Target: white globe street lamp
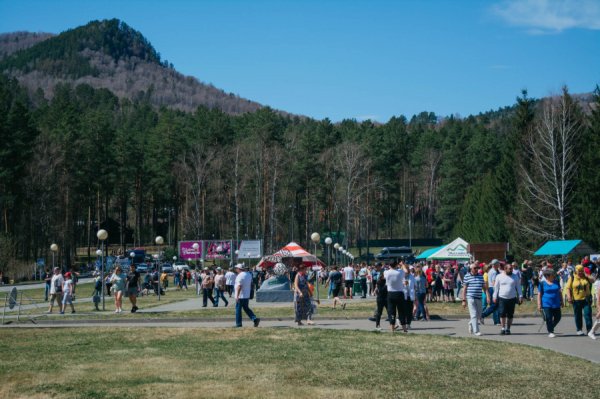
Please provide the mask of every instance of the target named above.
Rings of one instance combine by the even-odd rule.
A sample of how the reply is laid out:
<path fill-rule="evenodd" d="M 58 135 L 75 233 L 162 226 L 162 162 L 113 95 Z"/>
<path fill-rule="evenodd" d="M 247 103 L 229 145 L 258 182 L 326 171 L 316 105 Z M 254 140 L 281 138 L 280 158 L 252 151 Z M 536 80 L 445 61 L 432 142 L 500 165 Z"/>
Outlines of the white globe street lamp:
<path fill-rule="evenodd" d="M 105 229 L 100 229 L 97 233 L 97 237 L 101 242 L 101 250 L 100 250 L 102 258 L 101 259 L 101 269 L 102 291 L 102 310 L 105 311 L 105 277 L 104 272 L 105 274 L 104 257 L 104 242 L 108 237 L 108 233 Z"/>
<path fill-rule="evenodd" d="M 52 253 L 52 257 L 53 261 L 52 262 L 52 267 L 54 271 L 55 265 L 55 255 L 58 250 L 59 249 L 57 244 L 53 243 L 52 245 L 51 243 L 50 249 Z"/>
<path fill-rule="evenodd" d="M 317 301 L 319 301 L 319 278 L 318 280 L 319 272 L 319 268 L 317 252 L 317 245 L 320 241 L 320 234 L 317 232 L 315 232 L 311 234 L 311 240 L 313 241 L 314 245 L 315 266 L 313 272 L 314 270 L 315 275 L 316 295 Z"/>
<path fill-rule="evenodd" d="M 195 270 L 196 276 L 195 280 L 196 286 L 196 292 L 198 297 L 200 294 L 199 284 L 198 273 L 198 257 L 199 249 L 199 245 L 197 242 L 193 244 L 192 247 L 194 249 L 196 265 L 195 265 L 196 272 Z"/>
<path fill-rule="evenodd" d="M 158 301 L 160 301 L 160 293 L 161 289 L 160 278 L 161 273 L 160 266 L 160 249 L 157 248 L 157 253 L 154 258 L 155 260 L 155 264 L 156 280 L 156 284 Z M 161 236 L 156 236 L 155 239 L 155 244 L 158 245 L 163 245 L 164 243 L 164 238 Z M 152 278 L 151 281 L 152 285 L 154 282 L 154 278 Z"/>
<path fill-rule="evenodd" d="M 327 265 L 329 269 L 330 264 L 331 252 L 331 248 L 332 240 L 330 237 L 326 237 L 325 239 L 325 243 L 327 246 Z"/>

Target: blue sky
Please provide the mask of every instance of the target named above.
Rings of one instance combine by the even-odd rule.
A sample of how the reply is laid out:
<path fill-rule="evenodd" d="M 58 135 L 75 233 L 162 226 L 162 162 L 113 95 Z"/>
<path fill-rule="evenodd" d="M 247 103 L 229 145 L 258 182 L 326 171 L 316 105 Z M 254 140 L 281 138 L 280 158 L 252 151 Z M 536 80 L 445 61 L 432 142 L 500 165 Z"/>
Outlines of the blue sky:
<path fill-rule="evenodd" d="M 534 98 L 558 92 L 566 84 L 572 93 L 591 92 L 600 81 L 600 0 L 389 1 L 331 0 L 281 1 L 182 1 L 109 1 L 64 0 L 60 1 L 0 0 L 0 33 L 21 30 L 58 33 L 95 19 L 118 18 L 144 34 L 164 58 L 173 63 L 178 71 L 244 97 L 288 112 L 339 121 L 346 118 L 369 119 L 385 122 L 392 116 L 411 116 L 422 111 L 432 111 L 441 116 L 456 114 L 464 116 L 512 104 L 523 88 Z"/>

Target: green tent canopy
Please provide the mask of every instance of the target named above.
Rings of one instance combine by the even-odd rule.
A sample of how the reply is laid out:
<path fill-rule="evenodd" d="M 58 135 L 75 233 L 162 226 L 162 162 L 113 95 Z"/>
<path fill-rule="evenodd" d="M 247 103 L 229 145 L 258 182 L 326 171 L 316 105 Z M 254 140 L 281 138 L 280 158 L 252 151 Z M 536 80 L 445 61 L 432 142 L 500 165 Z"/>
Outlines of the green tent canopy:
<path fill-rule="evenodd" d="M 560 240 L 558 241 L 549 241 L 542 245 L 534 254 L 534 256 L 563 256 L 573 254 L 588 255 L 594 252 L 592 248 L 581 240 Z"/>

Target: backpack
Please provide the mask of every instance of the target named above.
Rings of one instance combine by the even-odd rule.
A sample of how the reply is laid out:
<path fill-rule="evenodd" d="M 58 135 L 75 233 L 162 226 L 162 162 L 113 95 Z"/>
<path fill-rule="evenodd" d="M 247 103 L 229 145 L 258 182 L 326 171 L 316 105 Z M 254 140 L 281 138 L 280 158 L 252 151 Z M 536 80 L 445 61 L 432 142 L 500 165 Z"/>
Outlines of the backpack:
<path fill-rule="evenodd" d="M 58 293 L 62 292 L 62 285 L 59 279 L 56 279 L 54 280 L 55 292 Z"/>

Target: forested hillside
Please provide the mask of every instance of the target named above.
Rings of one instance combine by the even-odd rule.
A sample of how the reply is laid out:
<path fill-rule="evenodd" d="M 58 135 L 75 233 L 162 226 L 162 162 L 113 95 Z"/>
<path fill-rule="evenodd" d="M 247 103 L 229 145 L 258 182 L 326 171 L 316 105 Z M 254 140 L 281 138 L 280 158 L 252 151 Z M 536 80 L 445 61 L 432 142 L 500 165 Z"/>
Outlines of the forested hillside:
<path fill-rule="evenodd" d="M 73 29 L 30 45 L 34 40 L 34 34 L 26 35 L 22 34 L 4 35 L 5 41 L 0 43 L 0 71 L 19 80 L 32 97 L 40 97 L 42 91 L 47 99 L 53 98 L 56 84 L 67 83 L 76 85 L 85 83 L 95 88 L 107 88 L 119 97 L 134 100 L 143 99 L 155 107 L 165 106 L 186 111 L 193 111 L 199 106 L 219 109 L 229 114 L 239 114 L 256 111 L 261 105 L 230 93 L 226 93 L 210 84 L 201 83 L 195 78 L 185 76 L 177 72 L 167 60 L 162 60 L 160 55 L 142 34 L 121 21 L 114 20 L 93 21 L 84 26 Z M 14 51 L 17 46 L 14 42 L 22 44 L 21 51 Z M 9 55 L 2 59 L 1 51 Z"/>
<path fill-rule="evenodd" d="M 464 118 L 439 116 L 427 111 L 409 118 L 398 116 L 383 124 L 347 120 L 337 123 L 294 117 L 263 107 L 252 108 L 253 113 L 214 106 L 194 106 L 192 111 L 156 106 L 158 90 L 132 97 L 88 84 L 60 83 L 52 87 L 52 97 L 27 79 L 21 84 L 15 77 L 58 75 L 76 82 L 109 73 L 101 60 L 113 59 L 123 71 L 132 70 L 137 76 L 148 68 L 165 69 L 165 63 L 141 35 L 117 21 L 92 22 L 87 28 L 94 32 L 113 32 L 112 39 L 77 30 L 47 39 L 4 59 L 0 65 L 10 74 L 0 76 L 0 270 L 14 270 L 15 266 L 48 255 L 50 242 L 59 243 L 61 263 L 71 264 L 76 246 L 97 247 L 95 232 L 100 226 L 108 230 L 110 244 L 150 245 L 158 233 L 174 244 L 181 239 L 240 238 L 263 238 L 267 252 L 293 239 L 307 246 L 312 231 L 344 238 L 344 246 L 352 246 L 357 240 L 408 237 L 410 220 L 413 237 L 463 238 L 471 242 L 510 241 L 513 254 L 526 256 L 542 242 L 552 238 L 581 238 L 600 250 L 600 208 L 595 194 L 600 191 L 600 90 L 583 104 L 566 90 L 553 97 L 535 101 L 524 93 L 515 93 L 517 102 L 502 109 Z M 193 102 L 183 90 L 180 101 Z M 82 37 L 88 38 L 85 46 L 79 47 Z M 65 60 L 61 67 L 51 60 Z M 167 67 L 175 80 L 178 73 Z"/>
<path fill-rule="evenodd" d="M 263 238 L 267 252 L 291 239 L 306 243 L 311 232 L 346 232 L 347 246 L 359 239 L 407 237 L 409 217 L 413 225 L 413 236 L 451 238 L 459 235 L 472 242 L 510 240 L 513 250 L 525 254 L 547 238 L 579 237 L 598 247 L 600 216 L 595 195 L 599 188 L 600 92 L 596 92 L 594 112 L 585 116 L 566 90 L 560 96 L 537 103 L 523 95 L 496 120 L 484 115 L 442 119 L 425 112 L 410 119 L 400 116 L 383 125 L 349 120 L 338 123 L 285 117 L 268 108 L 238 116 L 202 107 L 191 113 L 166 109 L 155 110 L 148 102 L 120 100 L 107 89 L 95 89 L 87 85 L 57 87 L 53 100 L 33 106 L 19 82 L 3 77 L 0 81 L 0 135 L 4 144 L 0 152 L 0 205 L 2 212 L 2 255 L 29 260 L 46 255 L 50 242 L 57 242 L 67 263 L 77 246 L 97 247 L 94 231 L 100 226 L 109 230 L 111 244 L 149 244 L 157 233 L 176 240 L 203 238 Z M 553 170 L 547 169 L 563 153 L 567 162 Z M 558 198 L 553 188 L 563 183 Z"/>

